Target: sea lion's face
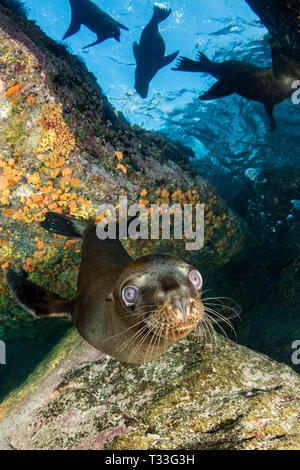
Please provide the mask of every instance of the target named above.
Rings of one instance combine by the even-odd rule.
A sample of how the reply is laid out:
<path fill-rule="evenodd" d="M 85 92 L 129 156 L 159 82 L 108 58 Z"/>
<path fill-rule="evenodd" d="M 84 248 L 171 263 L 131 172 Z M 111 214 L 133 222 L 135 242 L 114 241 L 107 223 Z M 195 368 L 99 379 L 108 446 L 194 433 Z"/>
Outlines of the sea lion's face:
<path fill-rule="evenodd" d="M 125 267 L 116 284 L 113 297 L 115 302 L 122 305 L 125 317 L 131 316 L 144 333 L 174 342 L 184 337 L 194 329 L 204 316 L 204 307 L 201 301 L 202 281 L 201 274 L 193 267 L 181 260 L 170 256 L 158 255 L 150 255 L 134 260 Z"/>

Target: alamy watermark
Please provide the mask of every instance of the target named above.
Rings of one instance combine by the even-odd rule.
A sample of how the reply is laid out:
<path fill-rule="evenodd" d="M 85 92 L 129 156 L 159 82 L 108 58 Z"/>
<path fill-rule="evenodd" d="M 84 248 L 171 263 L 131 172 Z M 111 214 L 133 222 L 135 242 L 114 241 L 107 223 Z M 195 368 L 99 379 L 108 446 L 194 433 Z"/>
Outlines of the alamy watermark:
<path fill-rule="evenodd" d="M 4 342 L 0 340 L 0 365 L 5 365 L 6 363 L 6 346 Z"/>
<path fill-rule="evenodd" d="M 97 216 L 101 218 L 97 225 L 96 231 L 98 238 L 102 240 L 109 239 L 125 239 L 130 238 L 134 240 L 140 239 L 145 240 L 151 239 L 156 240 L 160 239 L 169 241 L 172 237 L 175 240 L 188 240 L 185 245 L 186 250 L 199 250 L 203 248 L 204 244 L 204 204 L 199 204 L 195 206 L 188 204 L 181 205 L 177 204 L 170 206 L 166 204 L 152 204 L 149 208 L 143 204 L 134 204 L 128 207 L 128 201 L 126 196 L 120 196 L 117 208 L 111 204 L 103 204 L 98 208 Z"/>
<path fill-rule="evenodd" d="M 292 88 L 296 90 L 292 95 L 292 103 L 295 105 L 299 105 L 300 103 L 300 80 L 297 80 L 292 83 Z"/>
<path fill-rule="evenodd" d="M 292 349 L 295 350 L 292 355 L 292 357 L 291 359 L 293 364 L 296 365 L 300 365 L 300 340 L 295 340 L 292 344 Z"/>

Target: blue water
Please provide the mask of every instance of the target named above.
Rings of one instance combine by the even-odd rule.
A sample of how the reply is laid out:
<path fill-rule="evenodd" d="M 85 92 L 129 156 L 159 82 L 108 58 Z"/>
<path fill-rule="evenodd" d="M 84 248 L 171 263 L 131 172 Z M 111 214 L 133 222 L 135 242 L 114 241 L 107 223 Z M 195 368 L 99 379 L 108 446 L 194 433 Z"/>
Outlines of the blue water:
<path fill-rule="evenodd" d="M 288 100 L 275 108 L 275 114 L 279 123 L 277 133 L 270 133 L 268 120 L 261 104 L 247 101 L 237 95 L 211 102 L 200 102 L 197 97 L 214 82 L 213 78 L 203 74 L 179 73 L 171 70 L 171 65 L 161 70 L 151 82 L 150 92 L 146 100 L 141 99 L 134 89 L 134 78 L 135 62 L 132 50 L 132 43 L 139 40 L 142 29 L 152 16 L 154 2 L 147 0 L 124 1 L 110 0 L 95 0 L 96 4 L 129 28 L 129 32 L 122 30 L 120 44 L 112 38 L 90 49 L 86 54 L 81 48 L 95 40 L 95 34 L 82 25 L 80 32 L 65 41 L 73 52 L 83 58 L 89 68 L 95 75 L 104 92 L 117 109 L 121 111 L 131 123 L 141 125 L 147 129 L 159 130 L 193 148 L 196 155 L 196 163 L 202 175 L 210 179 L 218 188 L 221 193 L 234 197 L 248 168 L 266 168 L 295 164 L 300 147 L 297 129 L 299 123 L 299 107 L 295 106 Z M 159 26 L 166 43 L 166 55 L 179 49 L 180 54 L 193 58 L 199 49 L 214 60 L 243 59 L 263 66 L 271 64 L 267 30 L 244 0 L 191 0 L 187 2 L 173 0 L 162 4 L 173 9 L 171 16 Z M 69 26 L 71 8 L 68 0 L 53 0 L 49 2 L 39 2 L 35 0 L 26 0 L 30 18 L 35 20 L 48 35 L 60 41 Z"/>
<path fill-rule="evenodd" d="M 122 30 L 120 43 L 110 39 L 84 53 L 82 48 L 95 40 L 95 35 L 83 25 L 80 32 L 65 41 L 73 52 L 83 58 L 89 69 L 95 74 L 101 87 L 111 102 L 131 123 L 141 125 L 145 128 L 160 131 L 192 148 L 196 156 L 195 163 L 201 174 L 209 179 L 227 197 L 234 197 L 243 181 L 245 172 L 248 168 L 268 168 L 295 164 L 300 147 L 297 129 L 299 125 L 299 107 L 295 106 L 288 100 L 275 108 L 275 114 L 279 124 L 277 133 L 270 133 L 268 120 L 261 104 L 248 101 L 238 96 L 234 96 L 205 103 L 198 100 L 199 94 L 207 90 L 215 79 L 203 74 L 180 73 L 171 71 L 171 65 L 161 70 L 152 81 L 148 98 L 144 100 L 134 91 L 134 76 L 135 62 L 132 50 L 132 43 L 139 40 L 142 29 L 152 16 L 153 2 L 148 0 L 121 1 L 113 0 L 95 0 L 95 3 L 129 28 L 129 32 Z M 161 3 L 165 6 L 172 8 L 172 15 L 159 26 L 166 43 L 166 54 L 179 50 L 180 54 L 193 58 L 199 49 L 214 60 L 243 59 L 263 66 L 271 64 L 267 30 L 244 0 L 191 0 L 187 2 L 175 0 Z M 60 41 L 69 25 L 71 9 L 68 0 L 54 0 L 42 3 L 35 0 L 26 0 L 30 18 L 35 20 L 48 35 Z"/>

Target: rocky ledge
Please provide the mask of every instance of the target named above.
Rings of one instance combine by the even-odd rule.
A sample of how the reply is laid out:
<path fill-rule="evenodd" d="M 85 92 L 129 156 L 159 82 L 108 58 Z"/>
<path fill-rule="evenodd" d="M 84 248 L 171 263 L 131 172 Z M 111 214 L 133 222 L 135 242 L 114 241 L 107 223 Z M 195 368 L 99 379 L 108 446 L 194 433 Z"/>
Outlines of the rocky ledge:
<path fill-rule="evenodd" d="M 97 352 L 72 330 L 41 364 L 22 386 L 11 394 L 0 406 L 0 449 L 214 449 L 300 449 L 300 422 L 299 417 L 300 393 L 300 377 L 288 367 L 221 337 L 217 337 L 217 342 L 201 348 L 197 339 L 189 338 L 178 343 L 165 355 L 152 363 L 140 366 L 124 365 Z"/>

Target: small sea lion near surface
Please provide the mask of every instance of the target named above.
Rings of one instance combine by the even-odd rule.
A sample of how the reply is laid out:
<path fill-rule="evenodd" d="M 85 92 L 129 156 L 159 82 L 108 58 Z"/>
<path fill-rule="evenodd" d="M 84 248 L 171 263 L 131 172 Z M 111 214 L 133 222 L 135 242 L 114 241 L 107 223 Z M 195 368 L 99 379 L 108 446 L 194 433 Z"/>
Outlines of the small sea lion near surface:
<path fill-rule="evenodd" d="M 77 33 L 79 30 L 82 24 L 97 34 L 97 40 L 93 43 L 83 47 L 84 49 L 101 43 L 110 38 L 113 38 L 120 43 L 120 28 L 128 31 L 127 27 L 115 20 L 108 14 L 90 0 L 69 0 L 72 11 L 71 23 L 69 28 L 63 37 L 63 40 Z"/>
<path fill-rule="evenodd" d="M 160 69 L 171 63 L 178 55 L 179 51 L 178 51 L 165 57 L 165 42 L 160 33 L 158 27 L 159 23 L 165 20 L 170 14 L 172 10 L 155 5 L 153 15 L 150 21 L 144 29 L 141 35 L 140 43 L 134 42 L 133 46 L 133 50 L 137 65 L 135 75 L 135 89 L 143 99 L 147 97 L 150 82 Z"/>
<path fill-rule="evenodd" d="M 7 281 L 14 296 L 22 308 L 39 319 L 54 318 L 62 318 L 72 321 L 85 340 L 100 351 L 125 363 L 142 363 L 150 361 L 165 353 L 173 343 L 181 339 L 194 330 L 195 333 L 210 322 L 202 300 L 203 281 L 200 273 L 196 268 L 177 258 L 165 255 L 149 255 L 133 260 L 125 250 L 119 240 L 100 240 L 97 236 L 96 227 L 93 222 L 81 221 L 51 212 L 46 214 L 46 219 L 41 224 L 49 232 L 67 236 L 83 238 L 83 242 L 77 288 L 77 296 L 72 300 L 65 299 L 27 280 L 25 275 L 9 270 L 7 274 Z M 214 322 L 221 318 L 227 321 L 225 316 L 216 313 Z"/>
<path fill-rule="evenodd" d="M 177 71 L 200 72 L 208 73 L 218 80 L 209 90 L 198 98 L 202 100 L 211 100 L 225 97 L 235 93 L 240 95 L 245 98 L 263 103 L 271 123 L 271 130 L 276 130 L 276 122 L 273 113 L 274 106 L 279 103 L 292 96 L 295 91 L 293 84 L 295 81 L 300 79 L 300 63 L 293 57 L 283 50 L 277 40 L 270 40 L 272 56 L 272 66 L 264 68 L 258 66 L 247 62 L 236 60 L 225 61 L 220 63 L 214 62 L 208 59 L 204 54 L 200 52 L 197 57 L 197 62 L 185 57 L 180 57 L 176 66 L 173 70 Z"/>

